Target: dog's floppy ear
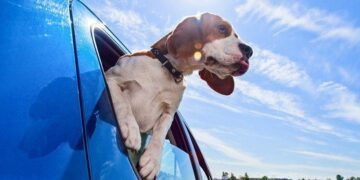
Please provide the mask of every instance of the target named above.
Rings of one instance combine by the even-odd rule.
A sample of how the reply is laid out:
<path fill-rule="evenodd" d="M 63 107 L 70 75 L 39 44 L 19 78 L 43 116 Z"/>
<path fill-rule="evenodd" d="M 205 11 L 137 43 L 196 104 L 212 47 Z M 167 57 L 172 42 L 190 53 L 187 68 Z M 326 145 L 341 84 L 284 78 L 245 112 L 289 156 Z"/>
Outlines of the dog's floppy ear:
<path fill-rule="evenodd" d="M 196 45 L 198 44 L 202 44 L 201 29 L 200 30 L 199 20 L 194 17 L 189 17 L 185 19 L 180 23 L 179 23 L 175 29 L 169 36 L 166 43 L 167 49 L 170 53 L 174 55 L 174 57 L 178 59 L 185 58 L 192 56 L 199 46 Z"/>
<path fill-rule="evenodd" d="M 172 31 L 171 31 L 150 47 L 152 48 L 156 48 L 162 50 L 162 52 L 166 54 L 167 53 L 168 53 L 167 49 L 166 44 L 168 38 L 172 33 Z"/>
<path fill-rule="evenodd" d="M 232 76 L 228 76 L 224 79 L 220 79 L 217 75 L 205 69 L 199 71 L 199 74 L 201 78 L 201 79 L 205 80 L 210 87 L 217 92 L 223 95 L 230 95 L 234 90 L 234 80 Z"/>

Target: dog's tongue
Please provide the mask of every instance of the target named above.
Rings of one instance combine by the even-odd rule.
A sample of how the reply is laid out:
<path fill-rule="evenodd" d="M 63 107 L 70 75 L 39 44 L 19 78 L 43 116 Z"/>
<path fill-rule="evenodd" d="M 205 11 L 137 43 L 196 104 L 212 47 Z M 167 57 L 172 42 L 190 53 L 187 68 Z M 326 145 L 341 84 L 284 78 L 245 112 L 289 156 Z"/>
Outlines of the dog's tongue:
<path fill-rule="evenodd" d="M 246 71 L 248 69 L 249 65 L 249 63 L 245 61 L 240 61 L 240 63 L 244 66 L 242 67 L 246 68 Z"/>
<path fill-rule="evenodd" d="M 229 95 L 233 92 L 234 88 L 234 81 L 232 77 L 230 76 L 226 77 L 225 79 L 221 79 L 216 75 L 212 73 L 205 69 L 204 69 L 200 71 L 199 70 L 199 74 L 201 78 L 201 79 L 205 80 L 210 87 L 217 92 L 224 95 Z"/>
<path fill-rule="evenodd" d="M 247 72 L 247 71 L 249 67 L 249 63 L 245 61 L 240 61 L 241 67 L 231 75 L 235 76 L 239 76 L 242 75 Z"/>

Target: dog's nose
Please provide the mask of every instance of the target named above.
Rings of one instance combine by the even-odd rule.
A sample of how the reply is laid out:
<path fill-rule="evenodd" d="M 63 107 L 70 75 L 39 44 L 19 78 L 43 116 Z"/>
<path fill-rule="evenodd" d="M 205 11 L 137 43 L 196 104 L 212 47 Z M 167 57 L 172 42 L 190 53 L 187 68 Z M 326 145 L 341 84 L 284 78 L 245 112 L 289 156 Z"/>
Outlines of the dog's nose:
<path fill-rule="evenodd" d="M 242 52 L 242 53 L 246 54 L 245 55 L 248 59 L 252 56 L 253 52 L 252 48 L 249 46 L 245 44 L 241 43 L 239 43 L 239 48 Z"/>

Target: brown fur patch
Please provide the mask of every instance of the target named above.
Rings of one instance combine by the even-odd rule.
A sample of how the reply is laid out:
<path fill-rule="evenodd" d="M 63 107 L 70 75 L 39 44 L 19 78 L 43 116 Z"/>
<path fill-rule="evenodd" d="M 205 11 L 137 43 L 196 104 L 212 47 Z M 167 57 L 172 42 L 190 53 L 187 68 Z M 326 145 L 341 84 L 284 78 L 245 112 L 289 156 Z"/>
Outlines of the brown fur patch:
<path fill-rule="evenodd" d="M 186 58 L 192 56 L 195 51 L 201 49 L 196 47 L 198 46 L 203 47 L 204 44 L 213 41 L 217 39 L 221 39 L 229 36 L 232 32 L 232 28 L 230 24 L 219 16 L 212 14 L 208 13 L 204 13 L 199 20 L 194 17 L 188 17 L 178 24 L 174 30 L 166 35 L 158 41 L 153 45 L 151 47 L 160 49 L 164 54 L 171 53 L 177 58 Z M 226 33 L 222 33 L 218 30 L 220 25 L 226 29 Z"/>
<path fill-rule="evenodd" d="M 206 13 L 201 16 L 201 30 L 203 34 L 203 42 L 204 44 L 215 40 L 217 39 L 221 39 L 227 37 L 231 34 L 232 30 L 232 28 L 230 24 L 226 21 L 225 21 L 219 16 L 208 13 Z M 227 33 L 225 34 L 221 33 L 218 28 L 220 26 L 224 26 L 226 29 Z"/>
<path fill-rule="evenodd" d="M 167 48 L 170 53 L 173 54 L 175 58 L 180 59 L 189 57 L 193 55 L 193 54 L 196 50 L 195 46 L 196 44 L 200 44 L 202 43 L 202 39 L 198 20 L 194 17 L 189 17 L 185 19 L 175 28 L 175 29 L 171 35 L 167 38 Z"/>

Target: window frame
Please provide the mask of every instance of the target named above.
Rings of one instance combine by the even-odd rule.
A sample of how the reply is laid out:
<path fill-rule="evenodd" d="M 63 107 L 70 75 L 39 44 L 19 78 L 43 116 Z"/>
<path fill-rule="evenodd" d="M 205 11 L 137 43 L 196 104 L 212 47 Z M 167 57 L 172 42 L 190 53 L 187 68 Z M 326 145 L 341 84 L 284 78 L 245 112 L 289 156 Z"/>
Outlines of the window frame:
<path fill-rule="evenodd" d="M 117 121 L 115 111 L 113 104 L 113 102 L 107 82 L 105 76 L 105 70 L 103 66 L 103 62 L 100 53 L 98 46 L 97 40 L 98 32 L 102 34 L 104 36 L 100 37 L 104 39 L 101 40 L 107 39 L 111 43 L 113 43 L 113 46 L 109 45 L 113 48 L 123 53 L 123 55 L 130 54 L 130 52 L 122 43 L 118 43 L 119 41 L 118 39 L 114 38 L 113 39 L 112 33 L 105 25 L 101 24 L 93 24 L 95 25 L 91 25 L 91 30 L 90 28 L 92 41 L 96 52 L 96 54 L 101 71 L 102 76 L 105 83 L 106 92 L 107 92 L 111 107 L 113 116 L 115 117 L 115 124 L 118 134 L 121 138 L 121 140 L 116 142 L 121 143 L 123 143 L 121 145 L 122 147 L 126 147 L 122 137 L 121 136 L 121 130 Z M 136 167 L 130 158 L 128 151 L 125 151 L 127 156 L 127 158 L 131 165 L 134 172 L 139 180 L 141 179 L 141 177 Z"/>

